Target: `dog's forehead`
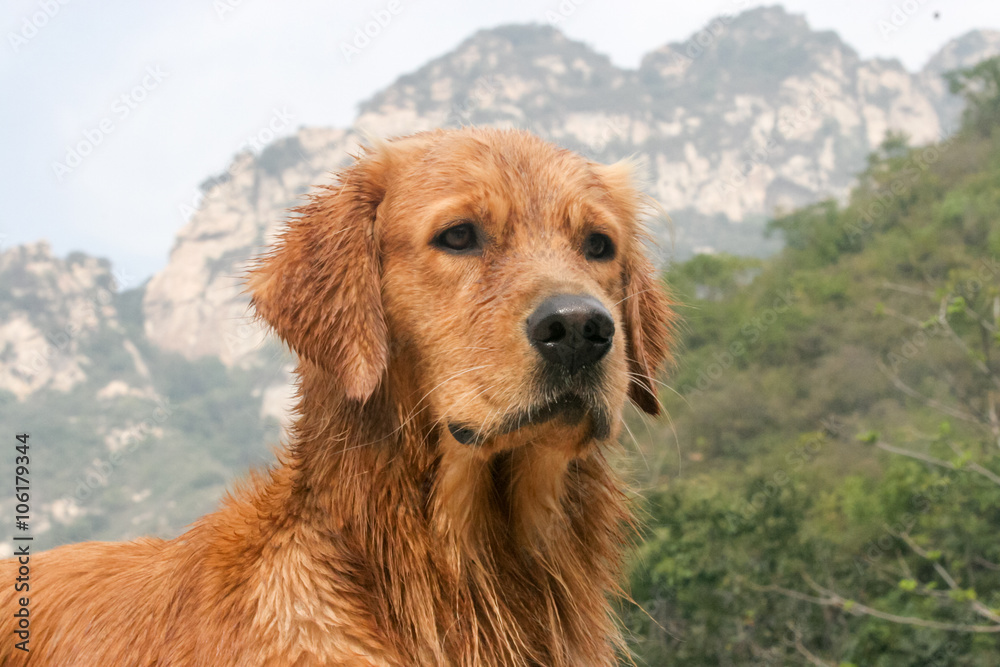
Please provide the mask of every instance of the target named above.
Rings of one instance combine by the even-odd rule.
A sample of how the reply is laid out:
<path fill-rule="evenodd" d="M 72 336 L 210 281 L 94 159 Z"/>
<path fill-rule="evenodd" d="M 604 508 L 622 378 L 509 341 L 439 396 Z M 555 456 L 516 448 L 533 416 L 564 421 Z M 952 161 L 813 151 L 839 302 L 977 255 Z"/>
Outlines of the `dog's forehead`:
<path fill-rule="evenodd" d="M 578 154 L 559 148 L 530 135 L 503 132 L 476 134 L 457 133 L 440 135 L 406 159 L 395 196 L 405 208 L 421 210 L 432 223 L 437 218 L 469 216 L 489 224 L 498 233 L 528 228 L 557 228 L 567 232 L 600 218 L 606 225 L 613 222 L 608 190 L 595 171 L 595 165 Z"/>

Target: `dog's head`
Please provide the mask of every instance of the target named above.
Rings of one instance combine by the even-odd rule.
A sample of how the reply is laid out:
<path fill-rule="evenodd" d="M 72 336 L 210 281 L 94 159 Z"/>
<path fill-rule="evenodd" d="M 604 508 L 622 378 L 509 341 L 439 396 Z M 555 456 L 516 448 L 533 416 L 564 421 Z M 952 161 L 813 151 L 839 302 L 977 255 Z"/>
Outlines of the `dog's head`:
<path fill-rule="evenodd" d="M 340 174 L 339 183 L 322 189 L 290 222 L 279 244 L 252 273 L 249 285 L 255 309 L 312 369 L 331 375 L 347 399 L 365 402 L 381 384 L 406 376 L 410 402 L 434 417 L 462 444 L 485 445 L 511 433 L 535 433 L 554 424 L 578 426 L 589 440 L 613 436 L 626 395 L 649 415 L 659 411 L 653 377 L 666 356 L 671 311 L 649 261 L 644 257 L 638 220 L 643 198 L 631 183 L 627 165 L 602 166 L 522 132 L 466 129 L 425 133 L 375 146 Z"/>

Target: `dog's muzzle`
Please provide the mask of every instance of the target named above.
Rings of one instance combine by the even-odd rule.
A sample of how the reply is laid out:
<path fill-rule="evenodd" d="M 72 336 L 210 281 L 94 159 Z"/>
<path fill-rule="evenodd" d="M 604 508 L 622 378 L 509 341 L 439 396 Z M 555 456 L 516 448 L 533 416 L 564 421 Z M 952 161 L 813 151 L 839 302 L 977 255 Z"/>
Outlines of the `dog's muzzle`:
<path fill-rule="evenodd" d="M 541 369 L 544 381 L 558 396 L 530 409 L 506 416 L 500 425 L 485 433 L 470 425 L 453 422 L 448 424 L 449 433 L 459 442 L 468 445 L 479 445 L 493 437 L 559 418 L 572 425 L 578 424 L 588 413 L 592 417 L 591 437 L 604 440 L 610 433 L 610 420 L 606 409 L 594 398 L 593 385 L 601 380 L 601 372 L 595 367 L 611 348 L 615 327 L 611 314 L 597 299 L 589 295 L 557 294 L 546 299 L 527 317 L 525 332 L 530 343 L 543 359 Z"/>
<path fill-rule="evenodd" d="M 578 423 L 589 413 L 592 419 L 589 436 L 596 439 L 606 439 L 610 433 L 610 420 L 606 410 L 596 405 L 590 405 L 582 397 L 572 394 L 568 394 L 552 401 L 528 410 L 508 415 L 491 433 L 485 433 L 467 425 L 454 422 L 448 424 L 449 433 L 461 444 L 478 446 L 493 437 L 507 434 L 528 426 L 543 424 L 559 417 L 572 426 Z"/>

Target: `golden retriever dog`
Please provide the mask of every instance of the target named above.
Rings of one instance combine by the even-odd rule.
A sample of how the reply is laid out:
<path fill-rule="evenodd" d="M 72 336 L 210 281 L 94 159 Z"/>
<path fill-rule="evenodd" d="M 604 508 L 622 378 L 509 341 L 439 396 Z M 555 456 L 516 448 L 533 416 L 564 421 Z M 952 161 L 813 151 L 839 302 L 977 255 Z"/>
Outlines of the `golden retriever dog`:
<path fill-rule="evenodd" d="M 649 414 L 659 412 L 653 376 L 668 354 L 672 308 L 643 249 L 640 221 L 647 200 L 632 184 L 628 164 L 600 165 L 524 132 L 470 128 L 422 133 L 374 145 L 299 208 L 276 244 L 248 273 L 252 307 L 299 356 L 296 417 L 276 466 L 252 477 L 218 509 L 175 539 L 69 545 L 31 557 L 30 592 L 14 592 L 18 563 L 9 559 L 2 566 L 2 664 L 45 666 L 311 666 L 408 667 L 421 665 L 582 667 L 615 664 L 623 645 L 612 604 L 630 526 L 628 504 L 606 456 L 618 433 L 627 399 Z M 30 598 L 30 652 L 15 649 L 19 597 Z"/>

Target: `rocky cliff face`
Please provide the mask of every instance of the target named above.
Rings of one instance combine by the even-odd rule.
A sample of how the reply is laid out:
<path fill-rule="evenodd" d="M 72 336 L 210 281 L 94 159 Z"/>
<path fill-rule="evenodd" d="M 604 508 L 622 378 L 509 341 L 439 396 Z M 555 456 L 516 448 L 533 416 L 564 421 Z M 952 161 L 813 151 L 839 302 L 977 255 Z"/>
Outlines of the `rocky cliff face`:
<path fill-rule="evenodd" d="M 957 127 L 963 107 L 961 99 L 949 93 L 947 84 L 943 77 L 946 72 L 970 67 L 984 59 L 1000 55 L 1000 32 L 979 30 L 971 32 L 946 44 L 939 52 L 932 57 L 918 75 L 920 86 L 933 104 L 943 127 L 947 131 Z"/>
<path fill-rule="evenodd" d="M 288 214 L 288 209 L 301 201 L 311 184 L 329 181 L 331 172 L 349 161 L 348 151 L 358 147 L 356 134 L 344 130 L 304 129 L 295 135 L 276 141 L 256 156 L 246 152 L 237 156 L 226 172 L 204 182 L 200 207 L 178 234 L 167 268 L 149 281 L 144 302 L 145 328 L 148 338 L 162 347 L 181 352 L 190 359 L 209 354 L 217 356 L 230 366 L 261 347 L 260 329 L 249 317 L 246 298 L 241 294 L 243 277 L 250 259 L 265 250 Z"/>
<path fill-rule="evenodd" d="M 131 375 L 146 375 L 145 366 L 135 346 L 127 337 L 114 304 L 114 297 L 122 281 L 113 274 L 107 261 L 75 253 L 64 259 L 53 256 L 47 242 L 40 243 L 12 248 L 0 254 L 0 388 L 22 398 L 40 389 L 68 390 L 87 379 L 96 366 L 106 361 L 95 354 L 93 349 L 110 340 L 131 357 Z M 146 390 L 120 382 L 104 389 L 106 393 Z"/>
<path fill-rule="evenodd" d="M 867 157 L 890 129 L 906 132 L 914 143 L 930 142 L 954 125 L 961 106 L 939 81 L 941 72 L 995 54 L 1000 44 L 1000 33 L 974 32 L 948 45 L 917 75 L 909 73 L 897 61 L 863 60 L 832 32 L 813 32 L 802 18 L 775 7 L 718 18 L 685 42 L 669 44 L 646 56 L 637 70 L 620 70 L 606 57 L 546 26 L 510 26 L 479 32 L 451 52 L 406 75 L 362 105 L 355 125 L 349 129 L 304 129 L 257 154 L 238 155 L 227 172 L 204 185 L 204 201 L 180 233 L 167 268 L 150 282 L 145 299 L 146 333 L 153 342 L 189 356 L 218 355 L 228 364 L 252 363 L 261 338 L 260 329 L 247 318 L 247 298 L 240 294 L 240 280 L 248 259 L 262 250 L 287 213 L 312 184 L 325 182 L 367 136 L 388 137 L 437 127 L 473 124 L 523 128 L 603 162 L 635 155 L 641 160 L 647 189 L 670 212 L 674 225 L 657 227 L 664 253 L 680 257 L 711 250 L 762 254 L 774 248 L 761 236 L 762 222 L 777 209 L 790 209 L 827 196 L 842 196 Z"/>

